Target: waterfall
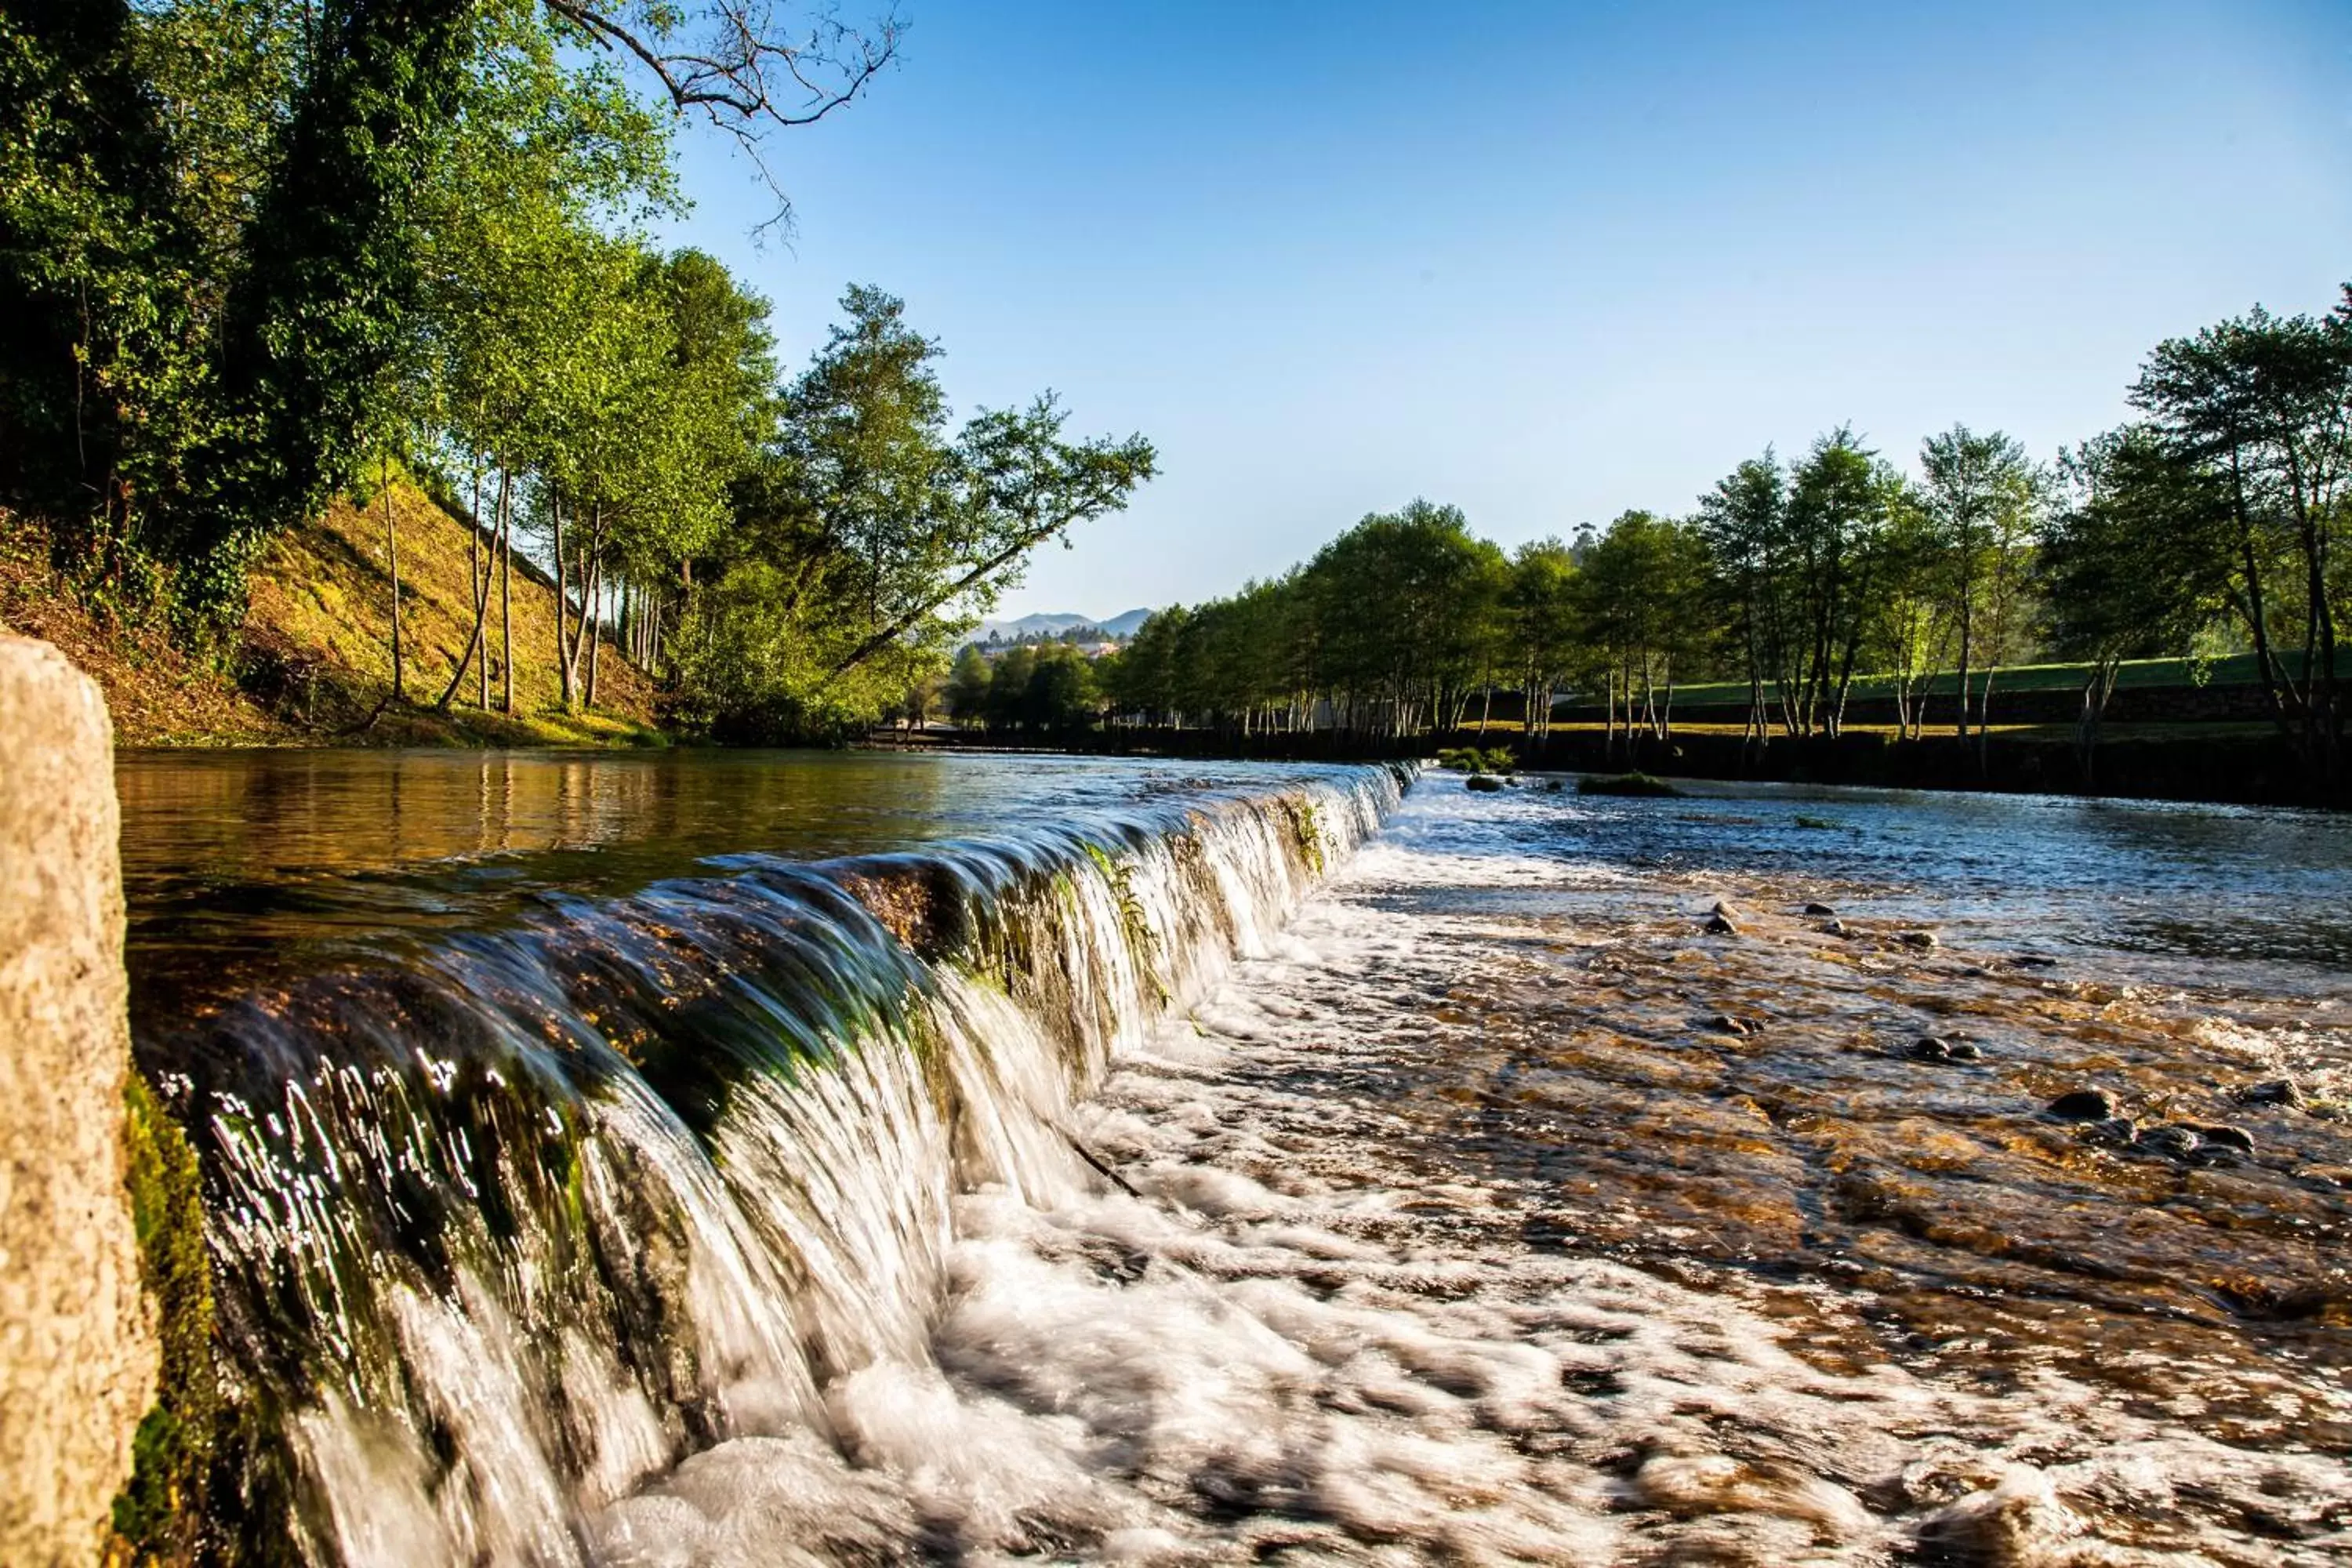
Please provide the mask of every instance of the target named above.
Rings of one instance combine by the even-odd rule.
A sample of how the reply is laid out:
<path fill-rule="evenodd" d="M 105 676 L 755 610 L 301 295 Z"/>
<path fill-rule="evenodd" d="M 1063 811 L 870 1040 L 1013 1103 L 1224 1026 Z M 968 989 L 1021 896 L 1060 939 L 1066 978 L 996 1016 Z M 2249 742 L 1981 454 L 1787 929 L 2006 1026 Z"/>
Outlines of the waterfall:
<path fill-rule="evenodd" d="M 395 965 L 319 976 L 250 995 L 185 1032 L 142 1045 L 142 1060 L 201 1154 L 226 1408 L 209 1500 L 215 1531 L 250 1555 L 343 1568 L 585 1564 L 593 1515 L 696 1452 L 744 1436 L 828 1441 L 827 1384 L 878 1364 L 927 1357 L 955 1194 L 989 1184 L 1034 1198 L 1098 1180 L 1066 1117 L 1118 1055 L 1243 954 L 1257 953 L 1321 874 L 1379 826 L 1405 775 L 1370 768 L 1279 790 L 1163 795 L 1139 805 L 912 853 L 807 864 L 743 854 L 615 900 L 551 898 L 509 929 L 434 941 Z"/>

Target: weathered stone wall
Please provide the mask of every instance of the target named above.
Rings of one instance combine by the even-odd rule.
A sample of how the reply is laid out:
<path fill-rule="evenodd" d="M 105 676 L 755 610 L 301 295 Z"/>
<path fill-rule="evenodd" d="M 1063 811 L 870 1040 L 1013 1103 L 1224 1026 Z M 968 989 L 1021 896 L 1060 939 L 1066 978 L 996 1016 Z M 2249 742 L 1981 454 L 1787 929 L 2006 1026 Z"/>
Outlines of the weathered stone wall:
<path fill-rule="evenodd" d="M 110 722 L 99 689 L 47 644 L 0 633 L 0 1562 L 19 1568 L 94 1563 L 104 1545 L 110 1504 L 130 1473 L 132 1432 L 154 1396 L 157 1350 L 124 1184 L 124 1081 L 129 1064 L 122 903 Z"/>

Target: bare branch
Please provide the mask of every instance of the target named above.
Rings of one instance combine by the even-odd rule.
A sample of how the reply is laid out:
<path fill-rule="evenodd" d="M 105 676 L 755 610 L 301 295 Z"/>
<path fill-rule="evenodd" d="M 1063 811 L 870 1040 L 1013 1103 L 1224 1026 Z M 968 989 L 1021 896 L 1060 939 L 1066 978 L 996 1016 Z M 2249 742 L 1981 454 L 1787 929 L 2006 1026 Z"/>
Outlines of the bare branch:
<path fill-rule="evenodd" d="M 830 8 L 793 26 L 790 0 L 696 0 L 684 11 L 657 0 L 544 0 L 550 13 L 574 26 L 599 49 L 627 56 L 653 76 L 678 114 L 697 113 L 737 140 L 782 207 L 764 228 L 788 220 L 789 202 L 761 153 L 761 142 L 773 131 L 812 125 L 855 99 L 898 55 L 906 24 L 892 11 L 863 28 L 844 24 Z"/>

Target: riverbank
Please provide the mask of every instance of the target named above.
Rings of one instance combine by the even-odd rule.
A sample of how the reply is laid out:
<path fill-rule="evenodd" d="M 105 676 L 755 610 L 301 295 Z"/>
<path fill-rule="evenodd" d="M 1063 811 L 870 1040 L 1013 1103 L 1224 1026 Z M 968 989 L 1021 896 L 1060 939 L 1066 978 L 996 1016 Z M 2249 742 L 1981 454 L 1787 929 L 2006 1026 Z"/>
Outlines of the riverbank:
<path fill-rule="evenodd" d="M 1836 737 L 1778 738 L 1761 748 L 1748 743 L 1736 727 L 1676 729 L 1671 740 L 1618 734 L 1613 743 L 1601 725 L 1564 725 L 1532 744 L 1515 732 L 1474 730 L 1384 742 L 1324 732 L 1241 736 L 1210 730 L 1113 729 L 1052 742 L 1061 749 L 1115 755 L 1328 762 L 1420 758 L 1456 745 L 1504 749 L 1527 770 L 1614 773 L 1635 770 L 1667 777 L 1748 782 L 2351 808 L 2352 795 L 2319 789 L 2292 747 L 2267 724 L 2116 725 L 2085 759 L 2069 725 L 1998 729 L 1979 746 L 1944 736 L 1899 741 L 1889 730 L 1857 730 Z M 920 749 L 1024 750 L 1049 744 L 1041 737 L 936 731 L 877 732 L 875 745 Z"/>
<path fill-rule="evenodd" d="M 512 580 L 515 712 L 503 712 L 499 605 L 491 605 L 492 685 L 485 709 L 475 665 L 444 710 L 436 704 L 471 640 L 474 530 L 405 479 L 391 484 L 392 520 L 399 542 L 405 700 L 392 700 L 392 583 L 382 497 L 362 510 L 338 500 L 319 521 L 279 535 L 252 569 L 250 605 L 228 646 L 199 648 L 175 631 L 164 612 L 122 584 L 71 582 L 51 567 L 46 535 L 26 521 L 0 512 L 0 627 L 52 643 L 101 686 L 120 744 L 130 746 L 593 746 L 663 744 L 652 682 L 608 639 L 600 650 L 596 707 L 566 712 L 555 666 L 554 589 L 519 556 Z"/>

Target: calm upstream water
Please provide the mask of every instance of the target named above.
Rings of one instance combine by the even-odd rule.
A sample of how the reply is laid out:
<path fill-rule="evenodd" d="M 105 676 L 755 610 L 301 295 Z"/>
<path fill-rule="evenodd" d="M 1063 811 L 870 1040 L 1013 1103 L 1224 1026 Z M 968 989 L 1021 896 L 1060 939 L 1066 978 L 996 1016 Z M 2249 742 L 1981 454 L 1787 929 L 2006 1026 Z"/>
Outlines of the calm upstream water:
<path fill-rule="evenodd" d="M 122 758 L 137 1037 L 205 1155 L 236 1434 L 210 1500 L 222 1544 L 324 1564 L 709 1565 L 944 1561 L 2319 1564 L 2352 1556 L 2352 823 L 2294 812 L 1695 785 L 1689 799 L 1604 800 L 1359 769 L 887 756 L 292 754 Z M 2078 1089 L 2105 1089 L 2132 1129 L 2042 1113 Z"/>

